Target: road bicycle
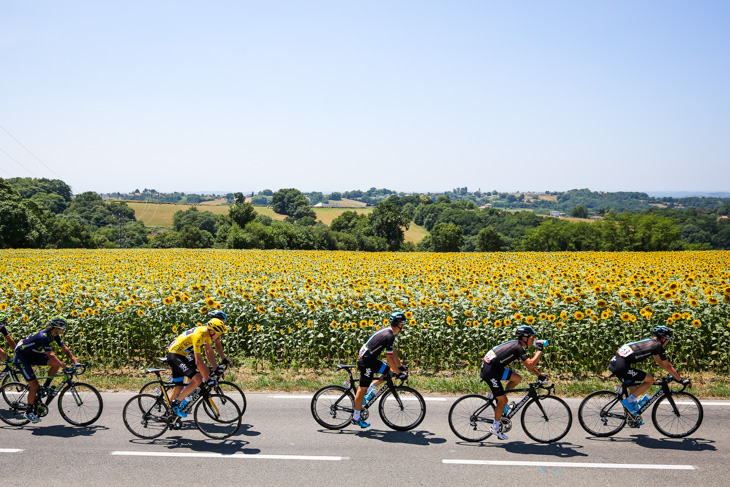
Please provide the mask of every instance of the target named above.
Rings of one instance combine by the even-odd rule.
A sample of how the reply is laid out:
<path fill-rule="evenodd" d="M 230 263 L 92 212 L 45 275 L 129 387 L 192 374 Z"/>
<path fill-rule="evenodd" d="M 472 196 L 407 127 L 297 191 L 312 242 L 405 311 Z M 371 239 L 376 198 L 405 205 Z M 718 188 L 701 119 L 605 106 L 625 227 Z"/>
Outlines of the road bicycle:
<path fill-rule="evenodd" d="M 9 382 L 25 382 L 24 378 L 20 372 L 14 365 L 13 359 L 8 357 L 2 364 L 4 368 L 0 373 L 0 385 L 4 385 Z"/>
<path fill-rule="evenodd" d="M 240 410 L 241 417 L 245 413 L 247 405 L 246 396 L 240 387 L 231 381 L 219 380 L 214 388 L 210 391 L 212 394 L 227 395 L 235 401 Z M 161 387 L 158 381 L 154 380 L 145 384 L 140 388 L 139 393 L 155 394 L 155 389 Z M 172 381 L 172 376 L 167 376 L 163 382 L 163 386 L 169 394 L 175 385 Z M 167 358 L 161 358 L 160 361 L 168 365 Z M 221 365 L 225 372 L 227 366 Z"/>
<path fill-rule="evenodd" d="M 553 395 L 554 387 L 546 382 L 536 381 L 525 388 L 515 389 L 506 392 L 513 393 L 526 392 L 525 396 L 518 403 L 512 402 L 507 413 L 502 414 L 501 421 L 502 431 L 506 433 L 511 430 L 513 424 L 512 420 L 521 409 L 521 423 L 524 431 L 532 440 L 542 443 L 550 443 L 562 439 L 568 432 L 572 424 L 572 412 L 565 401 Z M 448 414 L 449 425 L 454 434 L 462 440 L 473 442 L 482 441 L 492 435 L 492 427 L 497 400 L 490 394 L 486 395 L 471 394 L 460 397 L 454 402 Z"/>
<path fill-rule="evenodd" d="M 602 390 L 591 393 L 580 404 L 578 414 L 579 422 L 586 432 L 596 437 L 606 437 L 614 435 L 627 425 L 632 428 L 638 428 L 645 423 L 641 415 L 652 406 L 651 419 L 656 429 L 664 435 L 673 438 L 682 438 L 694 433 L 699 427 L 703 419 L 703 408 L 698 399 L 690 393 L 684 391 L 688 385 L 683 385 L 680 390 L 672 390 L 668 385 L 675 380 L 671 375 L 653 383 L 660 388 L 633 416 L 620 402 L 631 394 L 628 387 L 639 385 L 634 382 L 623 382 L 612 391 Z"/>
<path fill-rule="evenodd" d="M 96 388 L 86 383 L 76 381 L 75 377 L 85 374 L 87 364 L 77 364 L 63 369 L 64 378 L 58 387 L 41 385 L 36 394 L 36 415 L 41 418 L 46 416 L 49 411 L 50 404 L 54 398 L 58 396 L 58 408 L 63 420 L 75 426 L 87 426 L 94 423 L 101 415 L 103 408 L 103 403 L 101 395 Z M 27 397 L 29 390 L 28 384 L 19 382 L 8 382 L 0 388 L 0 394 L 4 401 L 0 401 L 0 420 L 12 426 L 21 426 L 30 422 L 24 415 L 28 409 Z M 48 377 L 39 377 L 40 380 Z"/>
<path fill-rule="evenodd" d="M 388 427 L 398 431 L 406 431 L 414 428 L 422 422 L 426 413 L 426 404 L 420 393 L 404 384 L 407 380 L 407 376 L 396 385 L 393 380 L 395 374 L 388 372 L 378 379 L 385 381 L 369 401 L 364 401 L 361 412 L 361 418 L 367 421 L 369 414 L 369 408 L 379 400 L 378 412 L 381 418 Z M 344 385 L 328 385 L 321 388 L 314 394 L 311 403 L 311 411 L 314 418 L 320 425 L 326 428 L 335 430 L 344 428 L 351 423 L 354 411 L 355 398 L 360 378 L 354 379 L 352 371 L 357 365 L 350 365 L 338 364 L 336 369 L 345 371 L 349 377 L 344 381 Z"/>
<path fill-rule="evenodd" d="M 153 439 L 159 437 L 169 429 L 178 430 L 182 428 L 183 420 L 172 411 L 171 402 L 165 383 L 161 376 L 165 369 L 149 368 L 146 372 L 156 375 L 158 388 L 154 394 L 146 393 L 134 395 L 123 407 L 123 421 L 127 429 L 135 436 L 145 439 Z M 228 396 L 211 392 L 207 385 L 202 384 L 198 389 L 199 396 L 192 395 L 185 412 L 192 411 L 195 425 L 204 435 L 214 439 L 225 439 L 235 434 L 241 426 L 241 413 L 235 401 Z"/>

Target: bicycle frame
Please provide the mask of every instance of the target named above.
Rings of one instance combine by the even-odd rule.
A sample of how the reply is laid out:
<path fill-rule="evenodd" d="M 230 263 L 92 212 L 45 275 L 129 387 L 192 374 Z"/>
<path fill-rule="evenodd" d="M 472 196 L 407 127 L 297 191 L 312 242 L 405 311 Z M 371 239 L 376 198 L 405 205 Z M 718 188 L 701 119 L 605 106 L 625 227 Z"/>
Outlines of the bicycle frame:
<path fill-rule="evenodd" d="M 663 396 L 667 395 L 667 400 L 671 406 L 675 414 L 678 414 L 678 410 L 673 398 L 671 389 L 670 389 L 668 384 L 676 380 L 670 376 L 668 377 L 664 377 L 660 380 L 653 383 L 652 386 L 660 386 L 660 389 L 653 395 L 649 399 L 646 404 L 637 411 L 638 417 Z M 622 382 L 621 387 L 622 389 L 621 393 L 617 393 L 617 401 L 629 396 L 632 392 L 628 389 L 639 384 L 632 382 Z M 677 392 L 681 392 L 685 390 L 687 386 L 683 384 L 683 387 Z M 613 406 L 614 402 L 613 401 L 609 404 Z"/>
<path fill-rule="evenodd" d="M 397 390 L 391 375 L 387 371 L 385 374 L 376 380 L 384 380 L 385 382 L 381 387 L 377 389 L 376 393 L 371 400 L 363 403 L 363 409 L 367 409 L 377 401 L 387 390 L 391 390 L 399 405 L 402 406 L 400 398 L 397 394 Z M 352 365 L 345 365 L 339 364 L 337 367 L 347 372 L 349 379 L 345 381 L 344 386 L 355 396 L 359 387 L 354 384 L 359 382 L 359 378 L 355 379 L 352 373 L 352 369 L 356 367 Z M 348 408 L 342 408 L 346 411 L 350 412 Z M 339 405 L 339 399 L 335 404 Z M 405 381 L 401 381 L 402 385 Z"/>

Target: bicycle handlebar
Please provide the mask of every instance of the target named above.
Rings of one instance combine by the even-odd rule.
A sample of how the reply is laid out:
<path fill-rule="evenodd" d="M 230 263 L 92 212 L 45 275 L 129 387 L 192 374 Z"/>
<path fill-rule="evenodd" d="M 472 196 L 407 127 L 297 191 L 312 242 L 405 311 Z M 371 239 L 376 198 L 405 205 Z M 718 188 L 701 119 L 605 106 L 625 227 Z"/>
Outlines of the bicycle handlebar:
<path fill-rule="evenodd" d="M 71 376 L 76 375 L 83 375 L 87 368 L 87 364 L 83 363 L 77 363 L 70 367 L 63 368 L 63 372 L 67 375 Z"/>

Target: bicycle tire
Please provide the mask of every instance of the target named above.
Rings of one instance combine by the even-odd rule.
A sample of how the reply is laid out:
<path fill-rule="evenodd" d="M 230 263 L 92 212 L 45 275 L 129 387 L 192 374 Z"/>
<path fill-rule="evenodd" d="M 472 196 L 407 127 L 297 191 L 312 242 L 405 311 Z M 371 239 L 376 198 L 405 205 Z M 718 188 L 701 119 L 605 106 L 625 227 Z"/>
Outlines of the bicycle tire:
<path fill-rule="evenodd" d="M 0 386 L 3 386 L 8 383 L 11 382 L 25 383 L 25 379 L 21 373 L 16 370 L 11 371 L 3 371 L 3 378 Z"/>
<path fill-rule="evenodd" d="M 652 421 L 656 429 L 664 435 L 673 438 L 680 438 L 685 437 L 695 432 L 701 424 L 703 419 L 703 409 L 701 404 L 697 398 L 690 393 L 682 392 L 672 392 L 671 394 L 677 408 L 676 414 L 669 400 L 669 397 L 665 395 L 657 401 L 652 410 Z"/>
<path fill-rule="evenodd" d="M 224 439 L 233 435 L 239 430 L 241 423 L 241 417 L 240 410 L 234 400 L 228 396 L 217 394 L 212 394 L 206 397 L 202 397 L 197 403 L 194 409 L 194 419 L 196 426 L 205 436 L 215 439 Z M 202 408 L 205 413 L 200 413 Z"/>
<path fill-rule="evenodd" d="M 621 403 L 620 397 L 616 392 L 604 390 L 594 392 L 588 395 L 581 403 L 579 407 L 578 416 L 579 421 L 584 430 L 590 434 L 597 437 L 608 437 L 616 434 L 627 424 L 627 415 Z"/>
<path fill-rule="evenodd" d="M 29 391 L 28 385 L 18 382 L 9 382 L 0 387 L 0 394 L 3 399 L 0 403 L 0 420 L 9 425 L 14 426 L 22 426 L 31 422 L 24 417 L 27 409 L 27 395 Z"/>
<path fill-rule="evenodd" d="M 60 414 L 66 422 L 75 426 L 87 426 L 97 421 L 101 415 L 103 410 L 103 401 L 100 393 L 92 386 L 88 384 L 80 382 L 71 384 L 67 384 L 59 394 L 58 399 L 58 406 Z"/>
<path fill-rule="evenodd" d="M 448 419 L 449 425 L 453 433 L 459 438 L 465 441 L 472 442 L 480 442 L 491 436 L 492 432 L 491 430 L 494 417 L 495 406 L 493 401 L 482 395 L 474 394 L 470 394 L 458 398 L 451 407 L 448 414 Z"/>
<path fill-rule="evenodd" d="M 150 394 L 138 394 L 128 400 L 123 409 L 123 421 L 127 429 L 135 436 L 145 439 L 153 439 L 158 437 L 165 433 L 169 427 L 169 421 L 172 415 L 167 405 L 162 397 L 157 396 Z"/>
<path fill-rule="evenodd" d="M 569 431 L 572 425 L 572 413 L 569 406 L 565 401 L 558 397 L 549 395 L 535 397 L 528 402 L 522 410 L 521 421 L 524 432 L 533 440 L 540 443 L 551 443 L 562 439 Z"/>
<path fill-rule="evenodd" d="M 315 393 L 312 399 L 310 407 L 313 416 L 317 423 L 326 428 L 336 430 L 344 428 L 350 424 L 353 416 L 355 402 L 351 391 L 342 386 L 334 385 L 329 385 L 321 388 Z"/>
<path fill-rule="evenodd" d="M 382 396 L 379 402 L 379 413 L 381 418 L 386 425 L 391 428 L 398 431 L 406 431 L 415 428 L 425 419 L 426 407 L 425 401 L 419 392 L 410 387 L 400 385 L 386 391 Z"/>
<path fill-rule="evenodd" d="M 246 396 L 240 387 L 235 383 L 228 381 L 219 381 L 215 391 L 216 394 L 226 395 L 234 400 L 239 408 L 241 417 L 243 416 L 246 410 L 247 404 Z"/>

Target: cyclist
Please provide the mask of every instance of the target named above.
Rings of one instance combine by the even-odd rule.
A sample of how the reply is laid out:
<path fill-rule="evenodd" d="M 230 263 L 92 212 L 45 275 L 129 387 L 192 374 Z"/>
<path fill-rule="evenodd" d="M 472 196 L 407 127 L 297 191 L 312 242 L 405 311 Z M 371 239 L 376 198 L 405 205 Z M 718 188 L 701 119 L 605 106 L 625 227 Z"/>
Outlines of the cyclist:
<path fill-rule="evenodd" d="M 656 363 L 678 381 L 685 385 L 691 385 L 690 379 L 681 379 L 679 374 L 666 357 L 665 347 L 670 340 L 673 333 L 671 329 L 663 325 L 659 325 L 652 328 L 654 338 L 647 338 L 643 340 L 626 344 L 622 346 L 611 360 L 608 367 L 612 373 L 624 382 L 633 382 L 638 385 L 628 386 L 632 394 L 621 402 L 632 415 L 636 415 L 641 406 L 636 400 L 642 395 L 654 384 L 654 377 L 650 374 L 634 368 L 634 364 L 653 356 Z"/>
<path fill-rule="evenodd" d="M 61 316 L 57 316 L 52 319 L 47 327 L 19 341 L 15 348 L 14 365 L 18 368 L 29 385 L 28 402 L 28 409 L 25 414 L 26 419 L 34 423 L 42 421 L 37 415 L 36 395 L 40 385 L 32 367 L 33 365 L 50 366 L 47 377 L 44 383 L 44 387 L 49 387 L 53 379 L 64 364 L 52 351 L 50 343 L 55 342 L 68 357 L 76 364 L 78 361 L 71 351 L 62 341 L 61 337 L 68 325 L 67 321 Z"/>
<path fill-rule="evenodd" d="M 176 384 L 170 397 L 173 411 L 178 417 L 186 417 L 184 410 L 187 403 L 187 397 L 204 382 L 209 386 L 215 386 L 215 378 L 211 378 L 211 370 L 205 363 L 202 356 L 203 350 L 212 367 L 216 370 L 217 376 L 222 371 L 216 362 L 212 342 L 219 342 L 221 336 L 227 332 L 228 328 L 220 318 L 212 318 L 207 324 L 190 329 L 178 336 L 168 347 L 167 359 L 172 369 L 172 380 Z M 183 385 L 185 376 L 190 380 L 187 385 Z M 219 352 L 221 359 L 225 360 L 220 347 Z"/>
<path fill-rule="evenodd" d="M 535 340 L 535 330 L 530 326 L 520 326 L 515 331 L 516 340 L 507 341 L 489 350 L 484 357 L 480 375 L 481 379 L 487 383 L 496 399 L 495 420 L 492 426 L 492 432 L 500 439 L 505 440 L 509 438 L 502 432 L 501 423 L 502 415 L 508 411 L 508 399 L 505 392 L 513 389 L 521 382 L 522 378 L 519 374 L 505 367 L 519 358 L 528 370 L 534 373 L 542 381 L 547 378 L 547 374 L 541 374 L 535 367 L 542 354 L 544 342 Z M 534 344 L 537 350 L 532 358 L 528 359 L 526 349 Z M 501 381 L 509 381 L 503 389 Z"/>
<path fill-rule="evenodd" d="M 228 366 L 232 365 L 233 362 L 225 356 L 223 349 L 222 343 L 219 335 L 218 339 L 213 340 L 218 355 L 221 359 L 221 363 Z M 220 310 L 214 310 L 209 314 L 209 319 L 218 319 L 226 325 L 227 319 L 227 314 Z M 216 375 L 221 376 L 223 375 L 223 369 L 218 367 L 215 371 Z"/>
<path fill-rule="evenodd" d="M 399 371 L 399 378 L 404 380 L 407 376 L 406 372 L 407 368 L 403 366 L 394 347 L 395 337 L 402 330 L 406 323 L 406 315 L 402 312 L 393 312 L 389 318 L 389 327 L 381 329 L 371 336 L 359 351 L 358 367 L 361 373 L 358 390 L 355 397 L 355 409 L 351 423 L 365 429 L 371 425 L 361 418 L 362 404 L 369 387 L 373 381 L 374 374 L 383 374 L 389 368 L 394 372 Z M 378 359 L 384 349 L 387 357 L 387 364 Z M 375 385 L 382 383 L 384 381 L 376 381 Z"/>
<path fill-rule="evenodd" d="M 6 326 L 8 322 L 8 317 L 4 314 L 0 313 L 0 335 L 4 336 L 10 346 L 11 351 L 17 345 L 7 330 Z M 7 359 L 7 355 L 5 351 L 0 347 L 0 362 L 5 362 Z"/>

